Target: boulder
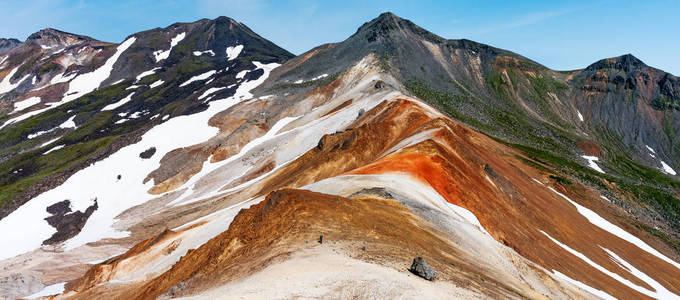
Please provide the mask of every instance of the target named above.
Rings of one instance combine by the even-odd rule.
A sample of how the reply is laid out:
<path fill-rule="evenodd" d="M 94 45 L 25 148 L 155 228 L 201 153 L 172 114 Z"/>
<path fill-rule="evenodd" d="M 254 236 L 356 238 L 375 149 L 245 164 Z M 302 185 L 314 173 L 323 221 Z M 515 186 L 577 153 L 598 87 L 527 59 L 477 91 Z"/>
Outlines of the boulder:
<path fill-rule="evenodd" d="M 427 263 L 422 257 L 415 257 L 409 271 L 418 276 L 431 281 L 436 278 L 436 274 L 435 272 Z"/>
<path fill-rule="evenodd" d="M 152 147 L 144 151 L 139 154 L 140 158 L 144 159 L 148 159 L 152 157 L 155 153 L 156 152 L 156 148 L 154 147 Z"/>

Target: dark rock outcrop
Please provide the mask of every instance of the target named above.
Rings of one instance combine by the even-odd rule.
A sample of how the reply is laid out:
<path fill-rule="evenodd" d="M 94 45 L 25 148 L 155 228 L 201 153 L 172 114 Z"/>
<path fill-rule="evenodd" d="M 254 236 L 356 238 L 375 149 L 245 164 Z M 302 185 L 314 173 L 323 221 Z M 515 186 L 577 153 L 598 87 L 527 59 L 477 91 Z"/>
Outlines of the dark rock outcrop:
<path fill-rule="evenodd" d="M 148 159 L 152 157 L 155 153 L 156 152 L 156 148 L 154 147 L 152 147 L 144 151 L 139 154 L 139 157 L 143 159 Z"/>
<path fill-rule="evenodd" d="M 83 212 L 79 211 L 71 212 L 70 201 L 66 200 L 62 201 L 47 207 L 47 211 L 53 214 L 52 216 L 45 218 L 49 225 L 57 229 L 57 232 L 52 235 L 49 239 L 43 241 L 43 245 L 52 245 L 72 238 L 80 232 L 88 219 L 94 211 L 98 209 L 97 199 L 94 199 L 94 203 Z"/>
<path fill-rule="evenodd" d="M 371 188 L 366 188 L 356 192 L 348 196 L 348 198 L 353 198 L 357 196 L 368 195 L 373 196 L 377 196 L 381 198 L 388 199 L 394 199 L 394 196 L 386 189 L 382 187 L 375 187 Z"/>
<path fill-rule="evenodd" d="M 71 212 L 70 204 L 70 200 L 63 200 L 65 201 L 58 202 L 46 208 L 47 212 L 53 215 L 64 215 L 70 212 Z"/>
<path fill-rule="evenodd" d="M 436 273 L 427 263 L 422 257 L 415 257 L 409 271 L 418 276 L 431 281 L 436 278 Z"/>

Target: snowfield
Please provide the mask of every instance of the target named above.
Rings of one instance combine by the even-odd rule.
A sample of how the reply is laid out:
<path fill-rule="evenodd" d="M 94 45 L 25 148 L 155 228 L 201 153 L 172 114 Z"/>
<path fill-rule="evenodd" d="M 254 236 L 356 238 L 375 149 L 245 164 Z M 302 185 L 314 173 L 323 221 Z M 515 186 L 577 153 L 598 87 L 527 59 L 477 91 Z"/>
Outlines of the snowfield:
<path fill-rule="evenodd" d="M 34 198 L 0 221 L 0 232 L 4 233 L 3 239 L 9 246 L 0 248 L 0 260 L 12 257 L 39 248 L 44 241 L 57 231 L 43 220 L 49 216 L 45 207 L 66 199 L 70 199 L 73 210 L 83 211 L 97 198 L 98 208 L 87 221 L 80 233 L 63 244 L 64 250 L 74 249 L 88 243 L 107 238 L 120 238 L 128 236 L 128 232 L 116 230 L 113 226 L 116 216 L 130 207 L 138 205 L 156 197 L 146 192 L 154 186 L 153 180 L 142 183 L 146 175 L 160 166 L 160 161 L 164 154 L 174 149 L 190 146 L 203 142 L 216 135 L 219 130 L 206 124 L 213 115 L 230 107 L 244 99 L 253 98 L 249 92 L 267 78 L 271 70 L 279 65 L 275 63 L 265 64 L 253 62 L 256 68 L 264 70 L 264 75 L 256 80 L 241 83 L 233 97 L 212 101 L 207 110 L 191 115 L 177 116 L 151 129 L 143 135 L 140 142 L 125 147 L 101 161 L 97 162 L 73 175 L 61 185 Z M 157 154 L 149 159 L 141 159 L 138 154 L 151 147 L 157 148 Z M 20 231 L 14 229 L 18 227 L 25 229 Z M 119 174 L 121 179 L 117 180 Z"/>

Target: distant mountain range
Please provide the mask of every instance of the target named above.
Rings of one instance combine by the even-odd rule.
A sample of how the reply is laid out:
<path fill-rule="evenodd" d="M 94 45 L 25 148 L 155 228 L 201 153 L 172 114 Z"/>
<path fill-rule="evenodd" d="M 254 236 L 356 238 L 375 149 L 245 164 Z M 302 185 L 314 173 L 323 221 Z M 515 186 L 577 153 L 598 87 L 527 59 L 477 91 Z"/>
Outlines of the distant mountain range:
<path fill-rule="evenodd" d="M 296 57 L 231 18 L 206 19 L 135 33 L 118 45 L 53 29 L 37 31 L 25 40 L 0 39 L 0 236 L 5 243 L 0 252 L 0 299 L 60 294 L 57 298 L 149 299 L 183 297 L 216 298 L 648 298 L 680 298 L 680 141 L 680 78 L 648 66 L 632 55 L 603 59 L 581 70 L 554 71 L 516 53 L 468 40 L 447 40 L 389 12 L 364 24 L 344 42 L 321 45 Z"/>

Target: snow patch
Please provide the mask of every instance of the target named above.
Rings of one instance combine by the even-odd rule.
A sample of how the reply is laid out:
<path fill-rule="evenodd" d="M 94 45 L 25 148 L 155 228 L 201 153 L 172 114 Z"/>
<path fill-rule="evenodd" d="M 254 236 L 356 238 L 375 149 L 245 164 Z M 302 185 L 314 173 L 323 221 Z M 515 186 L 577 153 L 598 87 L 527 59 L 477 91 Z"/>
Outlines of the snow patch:
<path fill-rule="evenodd" d="M 577 280 L 571 278 L 563 274 L 556 270 L 553 270 L 553 275 L 559 279 L 566 281 L 600 298 L 607 300 L 616 300 L 616 298 L 607 293 L 603 291 L 589 286 Z"/>
<path fill-rule="evenodd" d="M 599 172 L 604 174 L 605 172 L 594 162 L 599 160 L 599 158 L 595 156 L 591 156 L 583 155 L 581 157 L 587 160 L 589 164 L 589 167 Z"/>
<path fill-rule="evenodd" d="M 228 56 L 228 61 L 230 61 L 238 57 L 238 56 L 243 49 L 245 47 L 242 45 L 238 45 L 236 46 L 231 46 L 227 47 L 226 52 L 227 58 Z"/>
<path fill-rule="evenodd" d="M 65 75 L 65 73 L 61 74 L 59 74 L 52 78 L 50 82 L 50 85 L 59 84 L 57 83 L 67 82 L 71 80 L 77 76 L 78 75 L 77 73 L 73 73 L 69 75 Z"/>
<path fill-rule="evenodd" d="M 74 119 L 76 116 L 77 115 L 73 115 L 73 116 L 63 123 L 59 125 L 59 129 L 60 128 L 66 129 L 71 128 L 75 129 L 77 127 L 74 121 Z"/>
<path fill-rule="evenodd" d="M 217 72 L 216 70 L 213 70 L 194 76 L 180 85 L 179 87 L 183 87 L 191 83 L 196 81 L 200 81 L 205 80 L 209 78 Z"/>
<path fill-rule="evenodd" d="M 185 38 L 186 34 L 187 33 L 183 32 L 171 39 L 170 45 L 170 49 L 166 50 L 158 50 L 154 52 L 153 53 L 154 57 L 157 63 L 158 62 L 168 58 L 172 49 L 181 41 Z"/>
<path fill-rule="evenodd" d="M 311 81 L 313 81 L 324 78 L 328 76 L 328 74 L 324 74 L 320 75 L 311 79 Z"/>
<path fill-rule="evenodd" d="M 65 145 L 58 145 L 43 153 L 43 155 L 45 155 L 54 151 L 61 149 L 65 147 Z"/>
<path fill-rule="evenodd" d="M 39 131 L 28 135 L 27 136 L 28 139 L 32 139 L 55 130 L 55 128 L 52 129 L 43 131 Z"/>
<path fill-rule="evenodd" d="M 11 91 L 17 87 L 26 79 L 30 76 L 30 74 L 25 76 L 25 77 L 15 82 L 14 84 L 10 83 L 10 80 L 13 76 L 18 70 L 20 66 L 18 66 L 13 69 L 10 72 L 0 83 L 0 94 L 3 94 Z"/>
<path fill-rule="evenodd" d="M 39 131 L 34 133 L 27 136 L 28 139 L 32 139 L 42 135 L 53 131 L 60 128 L 64 129 L 73 128 L 73 129 L 77 128 L 77 127 L 74 121 L 73 121 L 76 116 L 77 115 L 74 115 L 66 121 L 57 127 L 47 130 L 43 131 Z M 42 145 L 41 147 L 42 147 L 54 141 L 54 140 L 49 142 Z"/>
<path fill-rule="evenodd" d="M 41 148 L 46 146 L 60 139 L 62 137 L 57 137 L 57 138 L 50 140 L 44 143 L 40 146 Z"/>
<path fill-rule="evenodd" d="M 214 88 L 210 88 L 207 90 L 197 98 L 200 100 L 201 100 L 206 97 L 212 94 L 221 90 L 225 89 L 225 87 L 212 87 Z"/>
<path fill-rule="evenodd" d="M 244 70 L 237 73 L 237 74 L 235 78 L 238 79 L 244 78 L 244 76 L 251 70 Z"/>
<path fill-rule="evenodd" d="M 154 74 L 157 70 L 162 69 L 159 67 L 157 67 L 150 70 L 146 71 L 145 71 L 139 74 L 136 78 L 136 82 L 138 82 L 143 78 L 150 75 Z"/>
<path fill-rule="evenodd" d="M 27 108 L 40 103 L 41 102 L 41 98 L 40 97 L 36 97 L 34 96 L 21 101 L 15 102 L 14 105 L 14 109 L 12 113 L 23 110 Z"/>
<path fill-rule="evenodd" d="M 158 80 L 149 85 L 150 89 L 152 89 L 159 86 L 163 84 L 165 82 L 162 80 Z"/>
<path fill-rule="evenodd" d="M 34 299 L 36 298 L 49 296 L 63 293 L 65 289 L 65 286 L 66 282 L 61 282 L 63 283 L 58 283 L 53 285 L 47 286 L 40 291 L 24 298 L 28 299 Z"/>
<path fill-rule="evenodd" d="M 654 149 L 647 145 L 644 146 L 651 152 L 655 154 L 656 152 L 655 153 Z"/>
<path fill-rule="evenodd" d="M 215 56 L 215 53 L 211 50 L 207 50 L 205 51 L 194 51 L 193 54 L 195 56 L 200 56 L 204 54 L 209 54 L 211 56 Z"/>
<path fill-rule="evenodd" d="M 664 173 L 672 175 L 677 175 L 677 174 L 674 169 L 673 169 L 667 164 L 663 161 L 660 161 L 662 165 L 663 171 Z"/>
<path fill-rule="evenodd" d="M 309 80 L 309 82 L 321 79 L 329 76 L 327 75 L 329 74 L 322 74 L 320 75 L 315 77 Z M 300 84 L 306 82 L 304 79 L 300 79 L 293 82 L 295 84 Z"/>
<path fill-rule="evenodd" d="M 129 94 L 129 95 L 122 99 L 114 103 L 108 105 L 101 109 L 103 111 L 113 110 L 131 101 L 132 97 L 133 96 L 135 92 L 133 92 Z"/>

